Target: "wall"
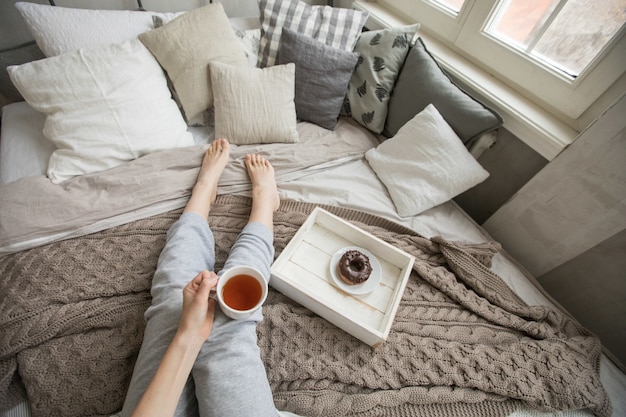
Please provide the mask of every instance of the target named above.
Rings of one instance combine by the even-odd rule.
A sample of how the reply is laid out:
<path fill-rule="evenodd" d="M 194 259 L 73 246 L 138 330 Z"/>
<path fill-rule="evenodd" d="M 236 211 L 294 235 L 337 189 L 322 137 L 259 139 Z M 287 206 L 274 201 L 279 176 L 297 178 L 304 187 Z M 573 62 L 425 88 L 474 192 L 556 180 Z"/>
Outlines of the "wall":
<path fill-rule="evenodd" d="M 492 215 L 527 182 L 548 163 L 548 161 L 504 128 L 500 128 L 497 134 L 497 141 L 492 147 L 481 154 L 477 161 L 491 174 L 486 180 L 469 190 L 453 199 L 478 223 L 482 224 Z"/>
<path fill-rule="evenodd" d="M 17 0 L 10 1 L 2 0 L 0 4 L 0 50 L 24 43 L 32 39 L 21 17 L 13 5 Z M 71 7 L 95 9 L 107 9 L 130 10 L 136 9 L 138 4 L 136 0 L 55 0 L 55 4 L 60 7 Z M 144 9 L 155 11 L 179 11 L 188 10 L 209 4 L 209 0 L 141 0 Z M 227 14 L 231 16 L 258 16 L 258 0 L 220 0 Z M 303 0 L 308 3 L 317 5 L 326 4 L 326 0 Z M 27 0 L 31 2 L 49 5 L 48 0 Z"/>
<path fill-rule="evenodd" d="M 353 0 L 332 0 L 328 2 L 328 4 L 332 4 L 334 8 L 335 7 L 348 8 L 352 8 L 352 4 Z"/>
<path fill-rule="evenodd" d="M 626 306 L 625 298 L 626 290 L 626 230 L 622 230 L 604 241 L 539 277 L 539 281 L 548 292 L 558 295 L 558 301 L 582 324 L 598 335 L 606 347 L 621 363 L 623 367 L 626 362 Z"/>
<path fill-rule="evenodd" d="M 626 95 L 613 106 L 577 138 L 572 144 L 536 175 L 483 225 L 493 235 L 504 243 L 515 242 L 516 257 L 535 275 L 539 276 L 605 240 L 626 227 L 626 140 L 625 133 Z"/>
<path fill-rule="evenodd" d="M 626 227 L 626 115 L 626 94 L 578 136 L 575 141 L 528 182 L 484 223 L 483 227 L 510 253 L 535 275 L 555 299 L 564 305 L 602 339 L 606 346 L 611 345 L 612 353 L 625 359 L 624 322 L 626 302 L 624 256 L 626 249 L 624 234 Z"/>

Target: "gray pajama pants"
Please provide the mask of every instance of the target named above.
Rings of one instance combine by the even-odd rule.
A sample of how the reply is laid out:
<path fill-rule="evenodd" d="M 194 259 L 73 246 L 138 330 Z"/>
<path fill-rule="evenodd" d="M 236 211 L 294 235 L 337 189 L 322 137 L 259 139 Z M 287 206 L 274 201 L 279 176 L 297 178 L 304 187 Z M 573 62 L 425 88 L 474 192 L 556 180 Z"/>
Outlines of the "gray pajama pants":
<path fill-rule="evenodd" d="M 202 347 L 177 407 L 176 416 L 262 417 L 278 415 L 274 405 L 270 388 L 257 344 L 256 325 L 262 318 L 261 310 L 248 320 L 236 321 L 225 316 L 217 305 L 212 333 Z M 168 231 L 166 244 L 160 256 L 152 285 L 152 304 L 145 313 L 147 323 L 144 338 L 121 415 L 126 416 L 131 414 L 151 380 L 170 342 L 177 331 L 182 305 L 182 288 L 202 270 L 215 270 L 214 237 L 206 222 L 202 217 L 192 213 L 185 213 Z M 274 256 L 273 238 L 267 227 L 259 223 L 248 223 L 241 232 L 231 250 L 224 268 L 242 265 L 255 267 L 269 280 L 270 274 L 269 269 Z"/>

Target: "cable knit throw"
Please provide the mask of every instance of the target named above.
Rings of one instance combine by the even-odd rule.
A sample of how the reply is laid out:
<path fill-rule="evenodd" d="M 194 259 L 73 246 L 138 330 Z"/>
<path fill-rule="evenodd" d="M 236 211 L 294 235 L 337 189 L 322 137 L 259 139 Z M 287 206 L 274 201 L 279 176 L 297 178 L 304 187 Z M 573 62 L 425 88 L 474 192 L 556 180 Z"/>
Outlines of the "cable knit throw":
<path fill-rule="evenodd" d="M 273 290 L 264 307 L 264 320 L 258 327 L 259 342 L 277 407 L 308 416 L 506 416 L 522 405 L 546 410 L 589 409 L 599 416 L 608 416 L 611 408 L 598 376 L 600 344 L 593 335 L 565 315 L 551 308 L 526 306 L 489 268 L 490 259 L 498 249 L 497 244 L 464 245 L 437 238 L 430 240 L 386 220 L 359 212 L 334 207 L 323 207 L 384 240 L 414 255 L 417 259 L 388 340 L 375 350 Z M 71 239 L 0 258 L 0 407 L 6 408 L 27 394 L 34 416 L 62 415 L 67 416 L 108 415 L 120 410 L 143 334 L 143 313 L 150 303 L 149 286 L 167 229 L 181 213 L 177 210 L 80 238 Z M 212 209 L 209 221 L 216 237 L 218 266 L 222 264 L 234 239 L 248 219 L 249 199 L 220 196 Z M 278 255 L 314 208 L 310 203 L 283 202 L 275 217 L 275 244 Z"/>

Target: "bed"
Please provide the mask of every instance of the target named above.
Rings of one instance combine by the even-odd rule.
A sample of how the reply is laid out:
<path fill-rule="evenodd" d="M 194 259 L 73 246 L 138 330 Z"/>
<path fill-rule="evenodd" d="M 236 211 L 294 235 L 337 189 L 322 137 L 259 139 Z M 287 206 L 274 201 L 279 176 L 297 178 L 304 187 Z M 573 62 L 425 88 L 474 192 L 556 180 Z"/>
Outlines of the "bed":
<path fill-rule="evenodd" d="M 47 59 L 10 67 L 11 80 L 27 101 L 17 101 L 2 108 L 0 151 L 0 405 L 4 415 L 113 415 L 120 410 L 142 337 L 144 312 L 150 302 L 150 282 L 166 230 L 179 215 L 193 187 L 204 148 L 216 137 L 228 137 L 232 144 L 231 161 L 223 175 L 209 221 L 217 237 L 217 264 L 222 263 L 248 212 L 250 188 L 243 163 L 245 153 L 259 152 L 274 164 L 282 203 L 275 217 L 275 244 L 277 257 L 315 207 L 321 207 L 416 257 L 416 261 L 388 339 L 375 350 L 273 289 L 257 334 L 278 410 L 303 416 L 458 415 L 491 416 L 624 416 L 625 375 L 602 353 L 600 341 L 558 307 L 523 267 L 515 262 L 451 198 L 485 179 L 488 174 L 469 153 L 479 139 L 503 124 L 498 114 L 459 88 L 442 72 L 419 37 L 419 25 L 361 34 L 366 16 L 359 12 L 307 5 L 298 1 L 259 1 L 259 19 L 228 17 L 218 3 L 183 13 L 75 10 L 20 2 L 17 6 Z"/>

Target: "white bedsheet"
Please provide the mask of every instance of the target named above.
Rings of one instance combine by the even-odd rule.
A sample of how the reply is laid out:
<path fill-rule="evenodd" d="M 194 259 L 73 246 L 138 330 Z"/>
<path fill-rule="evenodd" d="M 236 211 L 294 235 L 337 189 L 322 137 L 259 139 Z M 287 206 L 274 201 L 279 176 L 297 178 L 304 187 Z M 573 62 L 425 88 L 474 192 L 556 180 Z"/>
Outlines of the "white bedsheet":
<path fill-rule="evenodd" d="M 453 202 L 449 201 L 414 217 L 400 218 L 385 188 L 365 160 L 366 159 L 351 160 L 340 166 L 286 180 L 278 184 L 281 198 L 332 205 L 363 210 L 402 224 L 427 237 L 440 235 L 450 239 L 468 242 L 479 242 L 491 240 L 490 236 Z M 26 176 L 45 174 L 48 156 L 56 149 L 41 133 L 45 118 L 22 101 L 3 107 L 0 143 L 0 185 Z M 553 303 L 536 285 L 534 279 L 518 264 L 504 252 L 495 256 L 492 267 L 523 300 L 532 305 Z M 601 359 L 601 379 L 612 401 L 614 417 L 626 416 L 626 376 L 604 354 Z M 532 410 L 519 410 L 510 417 L 535 417 L 554 416 L 569 417 L 590 416 L 588 412 L 574 411 L 555 413 L 543 413 Z M 207 143 L 213 140 L 212 132 L 205 128 L 190 128 L 197 144 Z M 1 413 L 0 417 L 28 416 L 29 412 L 27 404 L 23 404 L 8 412 Z"/>
<path fill-rule="evenodd" d="M 57 148 L 52 142 L 46 139 L 42 132 L 45 121 L 45 115 L 35 110 L 25 102 L 16 102 L 2 107 L 2 121 L 0 133 L 0 185 L 8 183 L 27 176 L 45 175 L 47 170 L 49 157 Z M 189 130 L 192 134 L 196 144 L 207 144 L 213 140 L 213 131 L 207 128 L 197 127 L 190 127 Z"/>
<path fill-rule="evenodd" d="M 53 143 L 45 139 L 41 133 L 45 120 L 45 115 L 34 110 L 24 102 L 19 102 L 2 107 L 2 125 L 0 139 L 0 184 L 4 184 L 26 176 L 45 174 L 50 156 L 56 147 Z"/>

